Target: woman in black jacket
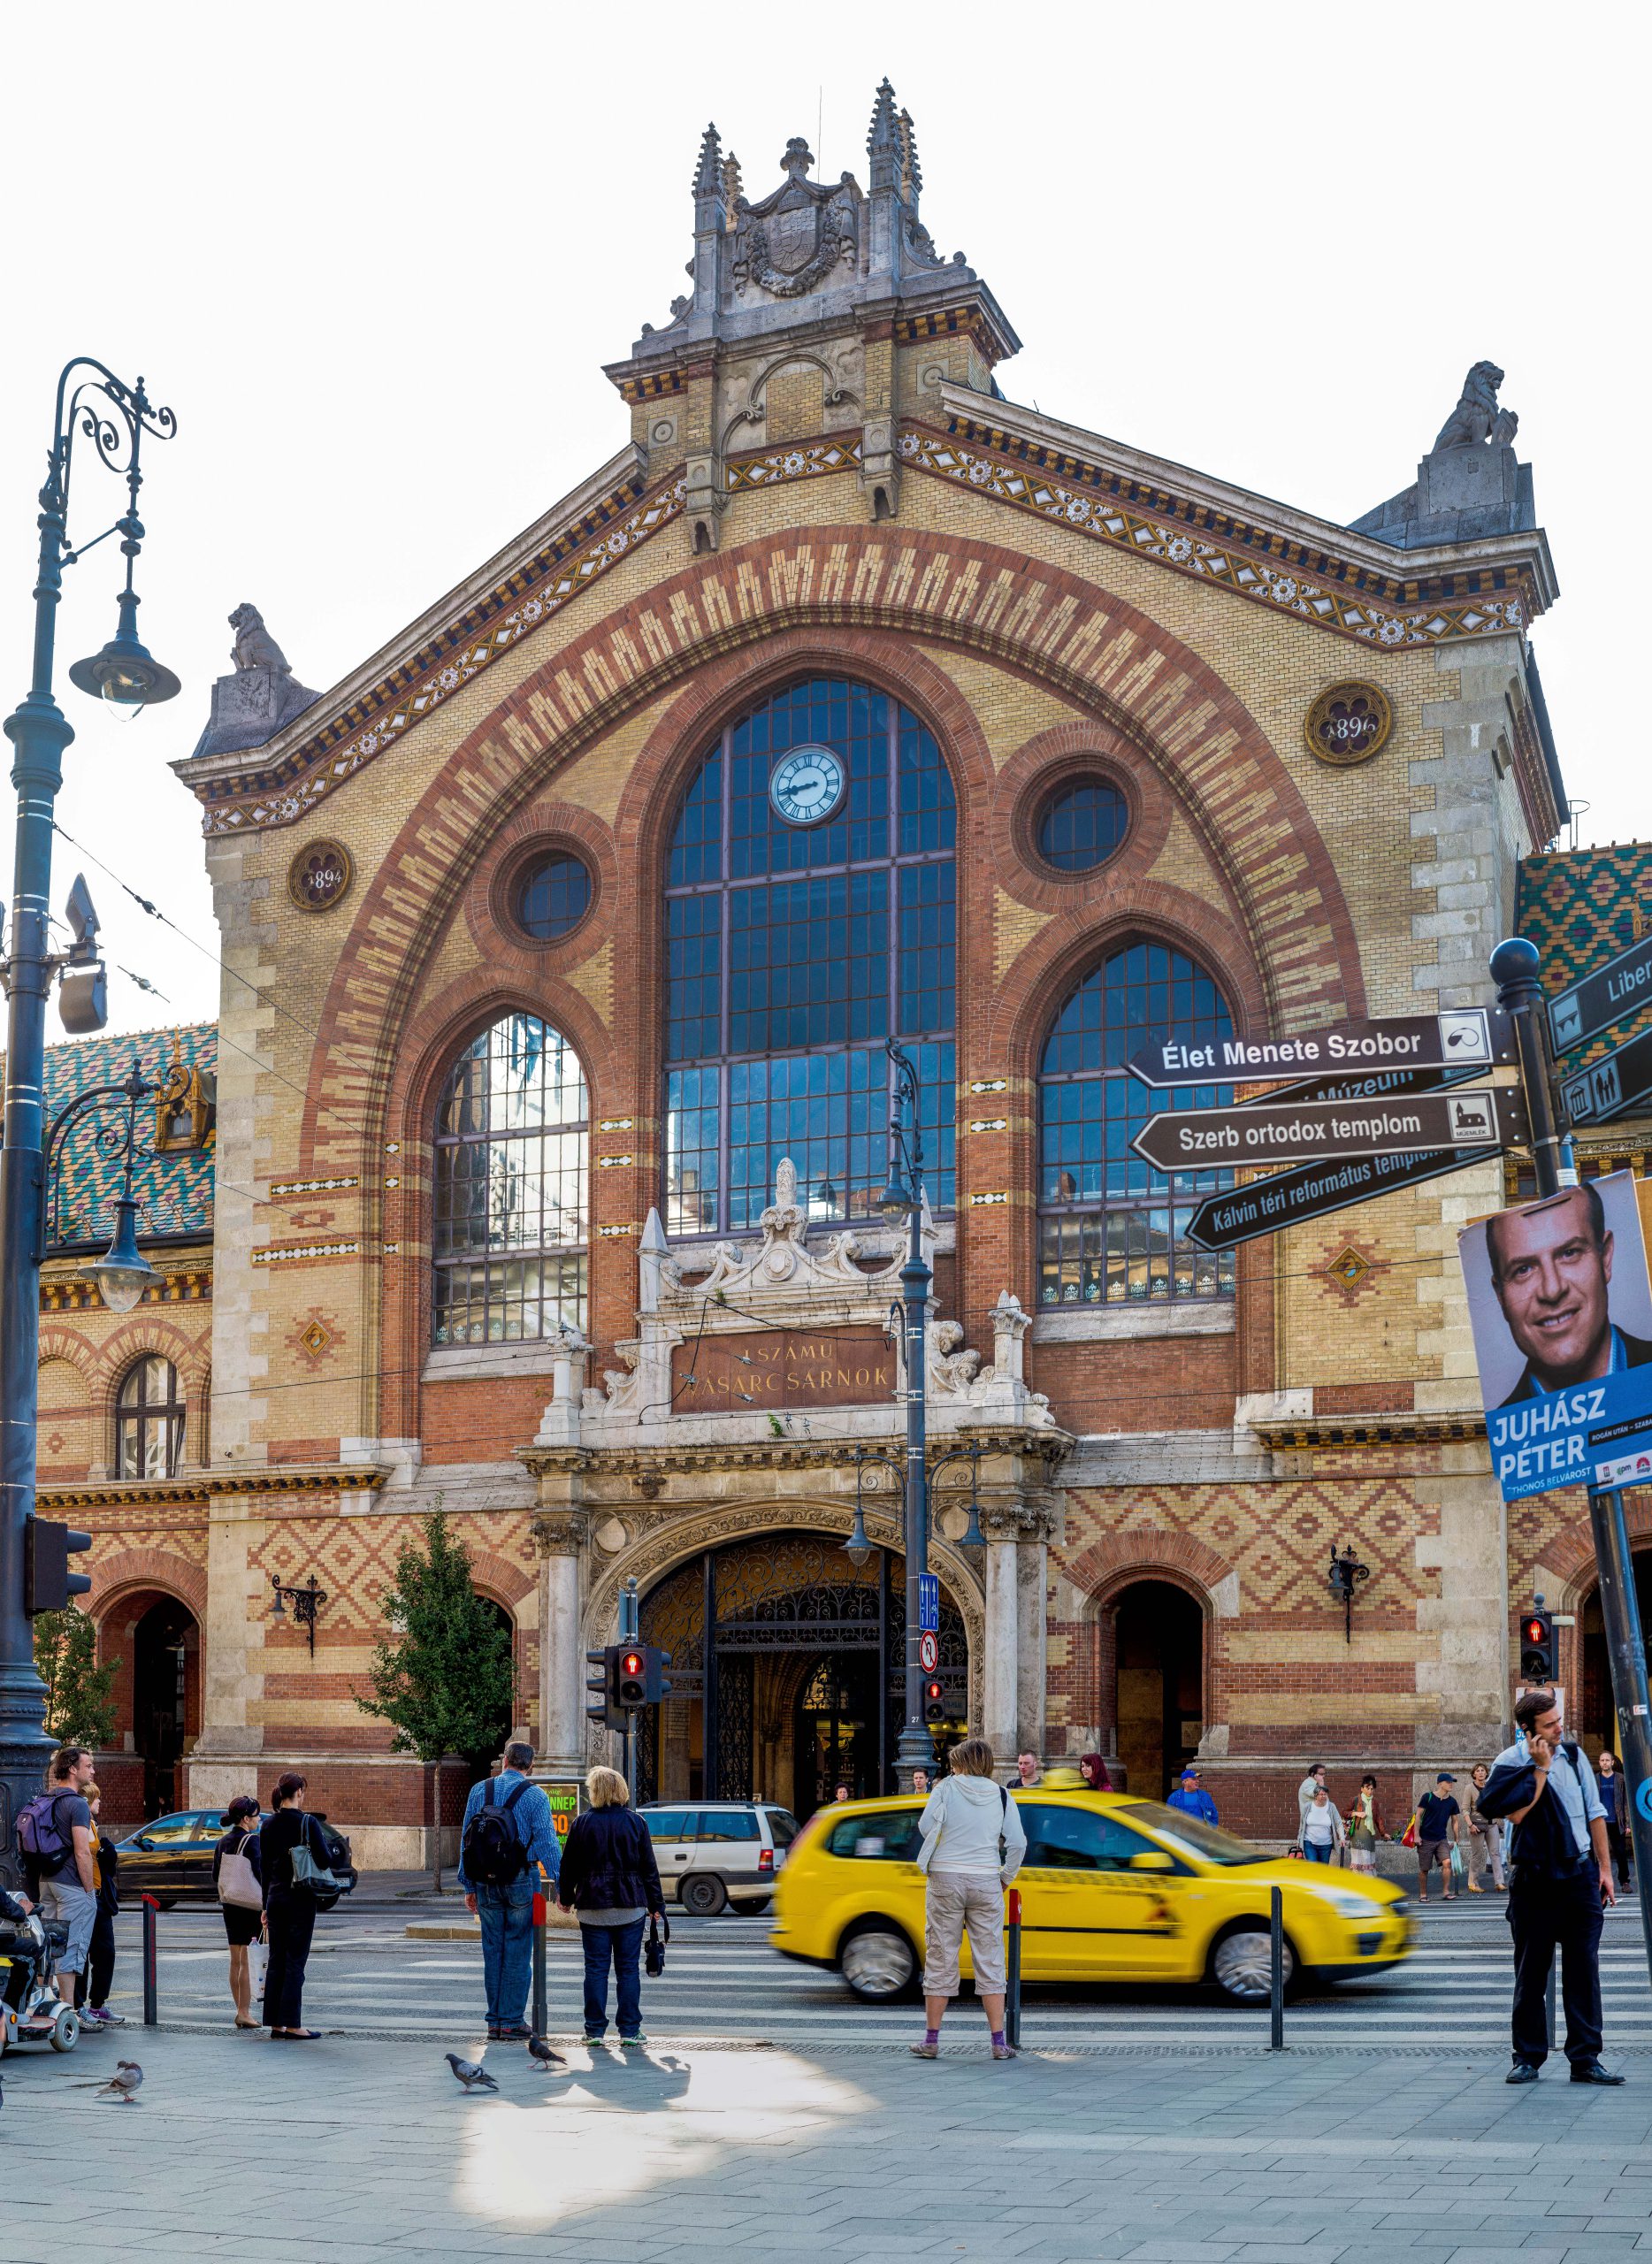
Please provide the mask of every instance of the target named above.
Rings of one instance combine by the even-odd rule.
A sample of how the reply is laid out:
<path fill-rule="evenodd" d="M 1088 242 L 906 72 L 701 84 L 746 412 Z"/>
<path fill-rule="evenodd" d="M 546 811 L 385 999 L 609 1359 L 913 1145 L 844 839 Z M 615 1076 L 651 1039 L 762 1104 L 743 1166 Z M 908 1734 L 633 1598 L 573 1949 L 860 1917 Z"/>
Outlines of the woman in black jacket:
<path fill-rule="evenodd" d="M 302 1993 L 316 1916 L 316 1903 L 311 1893 L 294 1883 L 292 1852 L 303 1840 L 318 1861 L 322 1859 L 301 1801 L 308 1782 L 301 1772 L 287 1772 L 278 1781 L 273 1793 L 273 1812 L 259 1833 L 265 1927 L 269 1953 L 264 2003 L 264 2017 L 272 2038 L 314 2041 L 320 2032 L 302 2025 Z"/>
<path fill-rule="evenodd" d="M 585 2036 L 588 2044 L 601 2042 L 608 2025 L 607 1995 L 610 1958 L 616 1970 L 619 2039 L 622 2046 L 645 2043 L 640 2023 L 640 1956 L 646 1921 L 650 1914 L 663 1917 L 663 1897 L 652 1840 L 646 1825 L 629 1808 L 630 1792 L 624 1778 L 610 1768 L 596 1767 L 585 1778 L 591 1809 L 574 1822 L 562 1851 L 557 1893 L 562 1908 L 576 1911 L 581 1929 L 585 1963 Z"/>

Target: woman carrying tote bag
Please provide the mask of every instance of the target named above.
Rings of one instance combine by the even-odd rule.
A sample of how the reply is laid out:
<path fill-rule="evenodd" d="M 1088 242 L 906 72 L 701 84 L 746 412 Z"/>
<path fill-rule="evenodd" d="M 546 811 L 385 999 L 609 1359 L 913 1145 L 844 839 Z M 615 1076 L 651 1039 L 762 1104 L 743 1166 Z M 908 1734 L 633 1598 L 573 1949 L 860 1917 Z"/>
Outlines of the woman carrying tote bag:
<path fill-rule="evenodd" d="M 960 1989 L 960 1950 L 967 1926 L 975 1986 L 988 2019 L 994 2060 L 1009 2060 L 1016 2056 L 1005 2034 L 1004 1889 L 1015 1876 L 1026 1855 L 1027 1840 L 1015 1805 L 993 1778 L 993 1753 L 986 1740 L 972 1737 L 950 1748 L 949 1774 L 930 1794 L 919 1822 L 921 1842 L 917 1861 L 926 1876 L 925 2038 L 909 2048 L 917 2058 L 933 2060 L 938 2056 L 938 2035 L 947 2004 Z"/>
<path fill-rule="evenodd" d="M 237 2030 L 254 2030 L 261 2024 L 251 2016 L 253 1988 L 252 1953 L 262 1942 L 264 1929 L 264 1901 L 258 1825 L 261 1812 L 256 1797 L 243 1794 L 233 1799 L 225 1816 L 226 1829 L 213 1855 L 213 1884 L 223 1911 L 229 1949 L 229 1977 Z"/>
<path fill-rule="evenodd" d="M 301 1801 L 308 1782 L 301 1772 L 284 1773 L 274 1788 L 273 1813 L 260 1832 L 261 1862 L 269 1958 L 264 1996 L 264 2015 L 272 2040 L 316 2040 L 320 2032 L 302 2025 L 302 1995 L 317 1911 L 316 1900 L 307 1883 L 308 1875 L 325 1861 Z"/>

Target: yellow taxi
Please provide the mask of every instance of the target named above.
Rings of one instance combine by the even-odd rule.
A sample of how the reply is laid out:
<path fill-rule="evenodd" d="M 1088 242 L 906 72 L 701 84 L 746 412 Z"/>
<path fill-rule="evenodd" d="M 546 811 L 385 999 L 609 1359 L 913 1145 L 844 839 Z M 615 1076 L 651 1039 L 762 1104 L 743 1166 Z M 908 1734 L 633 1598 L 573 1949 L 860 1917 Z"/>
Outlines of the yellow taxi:
<path fill-rule="evenodd" d="M 1249 1842 L 1159 1802 L 1120 1794 L 1041 1787 L 1013 1793 L 1029 1846 L 1016 1884 L 1022 1899 L 1022 1977 L 1036 1982 L 1212 1983 L 1243 2005 L 1266 2001 L 1270 1980 L 1270 1887 L 1282 1887 L 1286 1984 L 1322 1983 L 1382 1970 L 1407 1956 L 1413 1939 L 1407 1900 L 1401 1889 L 1373 1876 L 1267 1856 Z M 804 1825 L 778 1878 L 770 1943 L 787 1956 L 837 1970 L 856 1997 L 884 2001 L 915 1993 L 922 1964 L 925 1879 L 915 1860 L 923 1800 L 908 1796 L 828 1806 Z M 966 1940 L 962 1972 L 971 1972 Z"/>

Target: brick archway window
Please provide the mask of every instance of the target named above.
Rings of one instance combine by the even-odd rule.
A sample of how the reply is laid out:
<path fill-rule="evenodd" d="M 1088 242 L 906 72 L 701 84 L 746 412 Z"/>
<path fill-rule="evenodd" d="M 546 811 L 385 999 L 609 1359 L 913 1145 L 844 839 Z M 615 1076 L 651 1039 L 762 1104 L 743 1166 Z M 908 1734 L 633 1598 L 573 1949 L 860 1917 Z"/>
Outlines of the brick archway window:
<path fill-rule="evenodd" d="M 584 1330 L 586 1309 L 588 1101 L 578 1057 L 557 1030 L 530 1014 L 512 1013 L 477 1036 L 457 1059 L 443 1090 L 435 1125 L 433 1341 L 439 1345 L 534 1340 L 552 1335 L 564 1324 Z"/>
<path fill-rule="evenodd" d="M 1137 938 L 1120 947 L 1082 978 L 1062 1006 L 1044 1046 L 1040 1075 L 1040 1304 L 1057 1306 L 1226 1297 L 1234 1294 L 1234 1253 L 1200 1251 L 1186 1238 L 1187 1221 L 1198 1199 L 1234 1183 L 1231 1171 L 1209 1170 L 1167 1177 L 1151 1169 L 1128 1144 L 1146 1118 L 1157 1110 L 1224 1105 L 1233 1098 L 1230 1084 L 1153 1092 L 1128 1075 L 1125 1062 L 1156 1034 L 1174 1031 L 1203 1041 L 1232 1034 L 1230 1013 L 1215 980 L 1188 955 L 1157 942 Z"/>
<path fill-rule="evenodd" d="M 906 1045 L 920 1070 L 927 1190 L 935 1211 L 951 1211 L 954 1198 L 955 804 L 951 779 L 934 735 L 896 699 L 846 678 L 814 677 L 786 687 L 727 727 L 707 751 L 681 804 L 667 874 L 666 1230 L 678 1238 L 752 1228 L 772 1198 L 776 1162 L 791 1155 L 815 1219 L 869 1218 L 884 1182 L 890 1072 L 883 1041 L 892 1032 Z M 826 749 L 830 763 L 787 765 L 807 748 Z"/>
<path fill-rule="evenodd" d="M 137 1360 L 121 1381 L 117 1397 L 117 1476 L 125 1479 L 167 1479 L 175 1475 L 182 1450 L 186 1407 L 175 1365 L 160 1356 L 150 1355 Z"/>

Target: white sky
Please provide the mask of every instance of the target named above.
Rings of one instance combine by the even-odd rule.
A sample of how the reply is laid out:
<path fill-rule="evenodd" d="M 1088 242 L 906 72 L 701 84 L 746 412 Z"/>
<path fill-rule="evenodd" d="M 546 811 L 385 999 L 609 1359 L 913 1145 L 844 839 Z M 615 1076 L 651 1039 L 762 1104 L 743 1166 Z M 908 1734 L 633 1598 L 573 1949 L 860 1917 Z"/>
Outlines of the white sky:
<path fill-rule="evenodd" d="M 828 174 L 864 171 L 874 85 L 885 70 L 918 126 L 927 220 L 943 252 L 963 248 L 1027 343 L 998 374 L 1008 396 L 1343 522 L 1407 485 L 1476 358 L 1501 363 L 1564 592 L 1535 638 L 1570 791 L 1590 801 L 1584 841 L 1650 831 L 1631 654 L 1652 449 L 1639 395 L 1647 207 L 1640 169 L 1647 19 L 1641 10 L 1258 11 L 1217 5 L 687 10 L 651 0 L 593 13 L 542 4 L 441 10 L 417 0 L 132 8 L 85 0 L 73 11 L 11 9 L 0 33 L 0 181 L 11 321 L 0 381 L 0 694 L 7 709 L 27 686 L 34 501 L 58 367 L 89 351 L 176 409 L 180 437 L 149 454 L 141 631 L 186 685 L 176 703 L 126 721 L 77 694 L 63 669 L 112 633 L 119 557 L 109 543 L 73 570 L 60 614 L 58 699 L 77 730 L 58 815 L 68 831 L 210 947 L 196 807 L 166 768 L 200 733 L 238 601 L 257 603 L 302 682 L 329 687 L 622 445 L 624 409 L 600 373 L 684 287 L 698 136 L 715 117 L 755 197 L 776 185 L 785 138 L 806 134 Z M 113 1029 L 215 1014 L 214 960 L 149 921 L 88 862 L 110 960 L 155 982 L 164 1004 L 111 971 Z M 71 532 L 82 540 L 118 515 L 123 491 L 89 459 L 79 466 Z M 56 906 L 83 860 L 59 843 Z"/>

